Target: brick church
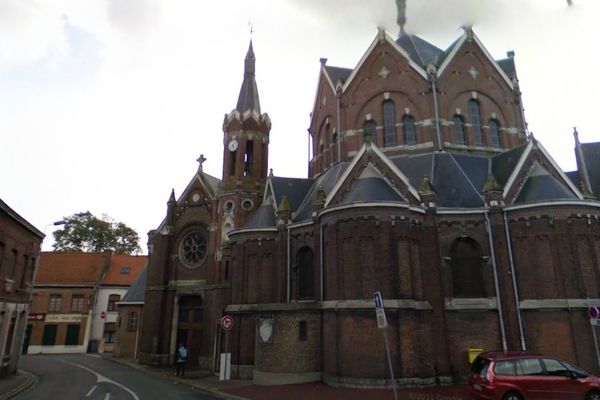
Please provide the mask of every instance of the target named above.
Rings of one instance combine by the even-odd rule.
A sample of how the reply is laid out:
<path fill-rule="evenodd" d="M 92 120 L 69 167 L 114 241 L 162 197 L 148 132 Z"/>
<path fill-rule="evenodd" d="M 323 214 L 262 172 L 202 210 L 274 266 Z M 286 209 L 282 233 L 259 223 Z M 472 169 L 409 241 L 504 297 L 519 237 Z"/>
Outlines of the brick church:
<path fill-rule="evenodd" d="M 581 144 L 575 131 L 576 172 L 563 172 L 537 139 L 527 132 L 513 52 L 500 61 L 494 58 L 469 28 L 445 50 L 403 31 L 395 41 L 381 29 L 354 69 L 331 66 L 323 59 L 309 128 L 312 152 L 308 178 L 277 177 L 268 172 L 270 117 L 261 110 L 255 74 L 255 56 L 251 43 L 245 59 L 244 76 L 236 107 L 223 120 L 223 173 L 220 179 L 202 172 L 203 156 L 187 188 L 177 197 L 172 192 L 163 222 L 149 234 L 149 265 L 139 361 L 168 366 L 180 341 L 188 345 L 191 363 L 216 371 L 226 340 L 218 321 L 225 313 L 234 316 L 234 327 L 229 338 L 233 377 L 253 379 L 257 385 L 323 381 L 331 385 L 372 387 L 390 384 L 382 336 L 375 319 L 373 293 L 380 290 L 385 300 L 392 362 L 398 384 L 428 385 L 459 380 L 468 373 L 468 349 L 535 351 L 557 356 L 598 373 L 592 330 L 586 312 L 589 305 L 600 305 L 600 161 L 600 143 Z"/>

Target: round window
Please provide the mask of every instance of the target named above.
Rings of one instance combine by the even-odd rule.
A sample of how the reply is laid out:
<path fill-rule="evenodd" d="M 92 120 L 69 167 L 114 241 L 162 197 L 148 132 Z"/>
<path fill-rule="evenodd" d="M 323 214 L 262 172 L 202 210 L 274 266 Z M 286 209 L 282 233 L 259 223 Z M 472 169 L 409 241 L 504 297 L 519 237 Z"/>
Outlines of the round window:
<path fill-rule="evenodd" d="M 207 247 L 205 238 L 201 231 L 196 230 L 187 234 L 180 243 L 179 254 L 181 260 L 184 265 L 189 268 L 197 268 L 203 263 L 206 258 L 207 252 Z"/>
<path fill-rule="evenodd" d="M 252 209 L 254 205 L 254 203 L 249 199 L 244 199 L 242 203 L 242 208 L 247 211 Z"/>
<path fill-rule="evenodd" d="M 224 206 L 224 210 L 227 211 L 232 211 L 234 207 L 234 205 L 233 201 L 229 200 L 225 202 Z"/>

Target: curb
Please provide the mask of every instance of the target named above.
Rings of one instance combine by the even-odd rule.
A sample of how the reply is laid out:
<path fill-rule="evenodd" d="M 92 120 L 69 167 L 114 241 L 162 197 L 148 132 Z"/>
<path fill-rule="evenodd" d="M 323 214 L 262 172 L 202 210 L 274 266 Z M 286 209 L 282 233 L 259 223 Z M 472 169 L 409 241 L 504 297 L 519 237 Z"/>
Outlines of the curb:
<path fill-rule="evenodd" d="M 183 384 L 205 394 L 212 395 L 224 400 L 249 400 L 249 399 L 222 392 L 217 389 L 208 388 L 204 386 L 196 384 L 193 382 L 179 379 L 175 379 L 166 375 L 150 370 L 139 364 L 126 362 L 115 358 L 103 357 L 103 359 L 131 368 L 142 371 L 145 373 L 179 384 Z M 5 400 L 2 396 L 0 400 Z"/>
<path fill-rule="evenodd" d="M 27 375 L 27 380 L 18 386 L 12 389 L 6 393 L 0 395 L 0 400 L 7 400 L 12 398 L 26 390 L 30 387 L 36 382 L 37 378 L 35 375 L 27 371 L 19 369 L 18 372 Z"/>

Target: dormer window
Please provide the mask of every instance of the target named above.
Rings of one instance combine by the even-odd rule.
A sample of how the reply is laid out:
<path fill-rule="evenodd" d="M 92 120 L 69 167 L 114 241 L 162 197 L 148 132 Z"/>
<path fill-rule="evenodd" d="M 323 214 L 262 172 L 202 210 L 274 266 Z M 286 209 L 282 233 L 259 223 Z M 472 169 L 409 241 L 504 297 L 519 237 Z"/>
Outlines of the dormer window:
<path fill-rule="evenodd" d="M 403 124 L 403 128 L 404 144 L 411 145 L 415 145 L 417 142 L 416 137 L 416 133 L 414 117 L 410 115 L 405 115 L 402 120 Z"/>
<path fill-rule="evenodd" d="M 484 146 L 481 126 L 480 113 L 480 106 L 478 100 L 471 99 L 468 104 L 469 112 L 469 117 L 470 121 L 473 131 L 473 139 L 476 146 Z"/>
<path fill-rule="evenodd" d="M 383 102 L 384 133 L 384 147 L 397 145 L 396 130 L 396 122 L 395 105 L 392 100 L 387 100 Z"/>
<path fill-rule="evenodd" d="M 466 143 L 465 133 L 464 126 L 464 121 L 461 115 L 454 115 L 452 119 L 454 127 L 454 139 L 455 143 L 461 145 L 465 145 Z"/>
<path fill-rule="evenodd" d="M 502 145 L 499 130 L 499 126 L 498 122 L 494 119 L 490 119 L 488 123 L 490 134 L 491 143 L 492 147 L 498 148 L 502 147 Z"/>

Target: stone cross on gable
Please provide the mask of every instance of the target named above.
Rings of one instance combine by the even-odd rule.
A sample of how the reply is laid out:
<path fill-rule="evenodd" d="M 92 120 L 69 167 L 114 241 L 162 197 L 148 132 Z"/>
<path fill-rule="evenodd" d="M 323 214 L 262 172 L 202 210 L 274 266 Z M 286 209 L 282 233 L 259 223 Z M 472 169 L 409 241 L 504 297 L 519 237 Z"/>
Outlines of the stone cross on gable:
<path fill-rule="evenodd" d="M 199 172 L 202 172 L 203 170 L 203 164 L 207 159 L 205 158 L 203 154 L 201 154 L 199 158 L 196 160 L 199 164 L 198 169 Z"/>

